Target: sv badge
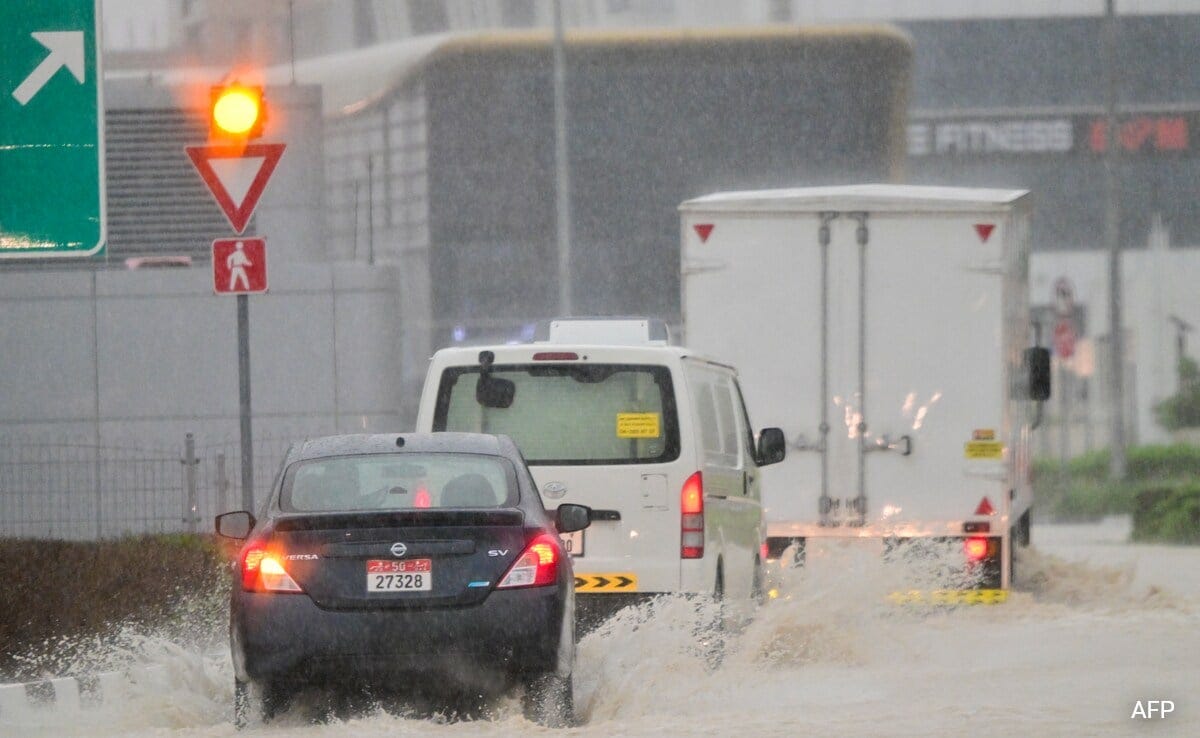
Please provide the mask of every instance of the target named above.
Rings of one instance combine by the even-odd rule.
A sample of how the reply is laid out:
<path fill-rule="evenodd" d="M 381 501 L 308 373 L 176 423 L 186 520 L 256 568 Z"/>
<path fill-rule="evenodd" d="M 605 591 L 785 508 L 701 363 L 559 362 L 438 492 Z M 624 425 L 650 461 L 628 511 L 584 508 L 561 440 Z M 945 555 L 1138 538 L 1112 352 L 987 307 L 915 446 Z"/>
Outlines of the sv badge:
<path fill-rule="evenodd" d="M 488 557 L 500 557 L 508 555 L 511 549 L 492 549 L 488 551 Z"/>

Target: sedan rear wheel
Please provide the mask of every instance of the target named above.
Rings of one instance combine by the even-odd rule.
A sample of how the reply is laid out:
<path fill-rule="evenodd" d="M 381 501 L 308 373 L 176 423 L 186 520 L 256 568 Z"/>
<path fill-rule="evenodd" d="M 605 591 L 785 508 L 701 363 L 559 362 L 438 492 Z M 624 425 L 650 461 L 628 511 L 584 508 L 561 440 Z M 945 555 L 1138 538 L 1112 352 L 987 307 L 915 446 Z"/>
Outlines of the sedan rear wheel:
<path fill-rule="evenodd" d="M 526 683 L 522 701 L 524 714 L 527 719 L 545 727 L 556 728 L 569 727 L 574 724 L 574 707 L 572 679 L 570 675 L 563 676 L 556 673 L 538 675 Z"/>
<path fill-rule="evenodd" d="M 251 701 L 250 691 L 248 683 L 235 678 L 234 693 L 234 709 L 233 722 L 235 727 L 240 730 L 246 727 L 248 723 L 249 715 L 251 711 L 250 705 Z"/>
<path fill-rule="evenodd" d="M 286 690 L 275 683 L 253 684 L 235 678 L 234 701 L 234 724 L 236 728 L 241 729 L 252 723 L 256 718 L 265 723 L 271 720 L 287 708 L 288 699 Z"/>

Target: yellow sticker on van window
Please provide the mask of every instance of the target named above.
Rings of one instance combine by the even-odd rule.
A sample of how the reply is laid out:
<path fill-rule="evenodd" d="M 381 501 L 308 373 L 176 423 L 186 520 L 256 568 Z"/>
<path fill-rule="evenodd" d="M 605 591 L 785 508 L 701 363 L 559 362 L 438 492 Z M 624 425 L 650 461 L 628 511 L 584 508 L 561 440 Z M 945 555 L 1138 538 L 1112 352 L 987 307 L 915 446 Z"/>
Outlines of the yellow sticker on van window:
<path fill-rule="evenodd" d="M 965 458 L 973 460 L 1001 460 L 1003 456 L 1004 444 L 999 441 L 990 440 L 986 441 L 971 441 L 964 444 L 964 454 Z"/>
<path fill-rule="evenodd" d="M 616 434 L 618 438 L 656 438 L 660 436 L 660 415 L 656 413 L 617 413 Z"/>

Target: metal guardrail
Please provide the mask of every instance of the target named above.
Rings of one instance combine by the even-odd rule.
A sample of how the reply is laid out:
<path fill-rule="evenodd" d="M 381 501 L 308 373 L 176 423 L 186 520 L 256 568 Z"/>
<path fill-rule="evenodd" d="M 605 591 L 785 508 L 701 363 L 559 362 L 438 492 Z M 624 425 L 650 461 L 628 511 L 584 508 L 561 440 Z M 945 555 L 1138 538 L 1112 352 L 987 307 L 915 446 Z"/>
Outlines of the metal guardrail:
<path fill-rule="evenodd" d="M 70 539 L 75 540 L 109 538 L 131 535 L 180 532 L 206 532 L 214 515 L 240 507 L 240 472 L 237 440 L 198 445 L 193 434 L 187 434 L 179 445 L 157 449 L 87 445 L 71 441 L 58 442 L 0 436 L 0 537 Z M 255 440 L 255 498 L 263 498 L 292 439 L 264 438 Z"/>

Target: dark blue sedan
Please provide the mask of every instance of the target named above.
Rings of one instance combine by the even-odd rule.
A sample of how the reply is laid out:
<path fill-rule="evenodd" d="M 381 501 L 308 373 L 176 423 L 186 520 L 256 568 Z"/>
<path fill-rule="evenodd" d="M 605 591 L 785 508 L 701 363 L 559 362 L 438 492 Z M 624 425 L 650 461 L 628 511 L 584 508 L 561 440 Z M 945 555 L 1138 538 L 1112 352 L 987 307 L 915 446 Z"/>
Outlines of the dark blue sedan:
<path fill-rule="evenodd" d="M 590 511 L 579 505 L 560 505 L 555 515 L 547 514 L 520 452 L 509 438 L 473 433 L 334 436 L 297 444 L 289 452 L 259 519 L 244 510 L 217 517 L 217 533 L 245 541 L 236 563 L 231 608 L 231 645 L 235 675 L 235 718 L 240 726 L 256 711 L 267 721 L 287 706 L 292 695 L 309 686 L 338 684 L 444 686 L 492 695 L 521 687 L 527 716 L 546 724 L 563 725 L 573 720 L 572 672 L 575 652 L 573 572 L 558 535 L 587 527 Z"/>

